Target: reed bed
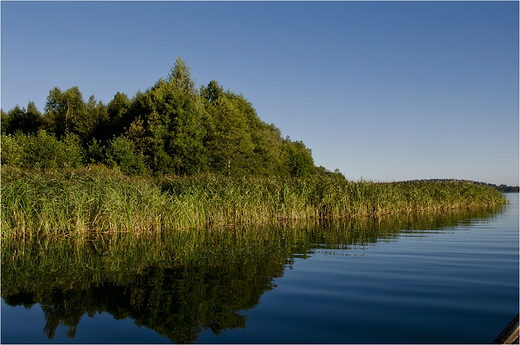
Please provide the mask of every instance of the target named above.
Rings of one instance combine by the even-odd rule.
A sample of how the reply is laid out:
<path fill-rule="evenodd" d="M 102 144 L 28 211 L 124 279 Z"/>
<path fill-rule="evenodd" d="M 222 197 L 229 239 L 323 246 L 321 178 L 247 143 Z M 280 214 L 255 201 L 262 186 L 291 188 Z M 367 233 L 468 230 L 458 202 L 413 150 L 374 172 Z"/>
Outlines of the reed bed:
<path fill-rule="evenodd" d="M 288 220 L 308 220 L 371 216 L 376 217 L 393 214 L 440 211 L 506 203 L 505 197 L 498 191 L 488 186 L 462 181 L 428 181 L 379 183 L 368 181 L 352 182 L 338 176 L 322 176 L 310 178 L 234 178 L 218 176 L 174 177 L 153 178 L 131 177 L 105 170 L 86 169 L 57 172 L 28 171 L 2 166 L 1 238 L 44 236 L 67 237 L 84 237 L 94 233 L 107 233 L 128 232 L 157 234 L 164 230 L 173 230 L 231 226 L 239 224 L 263 224 Z"/>
<path fill-rule="evenodd" d="M 138 235 L 133 232 L 111 234 L 101 233 L 82 238 L 62 238 L 40 237 L 27 241 L 22 238 L 13 238 L 2 243 L 1 259 L 2 267 L 2 297 L 38 291 L 40 295 L 60 289 L 86 289 L 109 281 L 120 286 L 133 283 L 152 267 L 166 269 L 177 267 L 237 267 L 240 272 L 264 266 L 268 262 L 274 266 L 272 272 L 283 271 L 282 266 L 293 261 L 295 257 L 305 257 L 314 250 L 368 247 L 380 241 L 392 240 L 404 232 L 426 236 L 430 233 L 474 221 L 490 219 L 503 210 L 503 205 L 423 214 L 416 213 L 393 215 L 380 218 L 364 217 L 325 220 L 321 222 L 309 221 L 297 221 L 263 226 L 237 226 L 232 229 L 220 228 L 186 231 L 163 232 L 158 235 L 154 234 Z"/>

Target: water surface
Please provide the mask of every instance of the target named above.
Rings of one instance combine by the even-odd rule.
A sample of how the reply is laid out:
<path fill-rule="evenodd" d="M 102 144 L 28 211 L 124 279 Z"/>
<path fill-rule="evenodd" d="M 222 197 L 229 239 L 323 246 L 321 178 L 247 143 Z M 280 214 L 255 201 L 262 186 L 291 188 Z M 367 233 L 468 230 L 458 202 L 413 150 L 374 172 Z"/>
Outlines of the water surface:
<path fill-rule="evenodd" d="M 137 239 L 131 236 L 106 237 L 102 236 L 85 241 L 61 241 L 41 240 L 28 243 L 2 243 L 2 343 L 161 343 L 166 342 L 235 343 L 317 343 L 489 343 L 518 312 L 519 299 L 518 212 L 518 194 L 508 194 L 511 203 L 507 207 L 447 213 L 266 227 L 179 232 Z"/>

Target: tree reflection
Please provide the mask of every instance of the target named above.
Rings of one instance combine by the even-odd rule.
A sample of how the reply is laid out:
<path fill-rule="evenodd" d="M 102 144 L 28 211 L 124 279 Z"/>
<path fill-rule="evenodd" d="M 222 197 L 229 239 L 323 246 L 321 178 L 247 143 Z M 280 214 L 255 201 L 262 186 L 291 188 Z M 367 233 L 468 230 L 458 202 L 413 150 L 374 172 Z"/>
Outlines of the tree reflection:
<path fill-rule="evenodd" d="M 460 224 L 493 217 L 501 208 L 416 215 L 354 219 L 306 224 L 279 225 L 260 228 L 211 229 L 204 231 L 177 231 L 139 238 L 132 235 L 105 236 L 76 240 L 37 239 L 27 242 L 10 241 L 2 244 L 2 296 L 7 304 L 13 306 L 22 305 L 28 308 L 39 302 L 46 320 L 43 333 L 52 340 L 60 323 L 67 327 L 66 337 L 73 338 L 83 315 L 93 316 L 97 313 L 107 312 L 119 320 L 130 318 L 138 325 L 152 329 L 176 343 L 193 343 L 204 330 L 210 330 L 217 335 L 229 329 L 245 328 L 247 319 L 246 311 L 256 307 L 264 293 L 275 288 L 272 280 L 283 275 L 285 266 L 293 263 L 295 257 L 305 257 L 315 249 L 331 248 L 347 250 L 352 247 L 372 245 L 380 240 L 392 238 L 405 231 L 418 231 L 444 229 Z"/>

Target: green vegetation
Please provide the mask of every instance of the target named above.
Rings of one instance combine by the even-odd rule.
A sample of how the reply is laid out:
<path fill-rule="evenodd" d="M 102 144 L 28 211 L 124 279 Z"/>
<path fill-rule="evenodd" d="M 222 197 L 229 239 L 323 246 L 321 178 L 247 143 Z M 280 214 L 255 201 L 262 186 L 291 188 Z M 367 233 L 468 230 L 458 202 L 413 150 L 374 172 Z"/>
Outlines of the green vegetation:
<path fill-rule="evenodd" d="M 130 318 L 138 325 L 153 329 L 177 343 L 193 343 L 204 329 L 211 329 L 216 335 L 227 329 L 245 327 L 247 319 L 243 312 L 256 306 L 265 292 L 274 288 L 273 279 L 284 275 L 284 266 L 294 264 L 294 258 L 304 258 L 316 251 L 329 249 L 362 250 L 380 241 L 391 240 L 404 231 L 419 233 L 427 237 L 429 232 L 471 222 L 476 218 L 487 219 L 504 208 L 498 206 L 418 214 L 393 215 L 381 218 L 365 217 L 315 222 L 296 222 L 290 225 L 280 224 L 264 227 L 251 226 L 195 231 L 178 231 L 159 234 L 119 233 L 115 235 L 91 233 L 87 238 L 55 238 L 43 237 L 32 239 L 13 238 L 2 242 L 2 297 L 9 306 L 22 305 L 29 309 L 38 303 L 44 312 L 46 321 L 44 332 L 52 340 L 60 323 L 68 327 L 67 336 L 72 338 L 83 315 L 93 316 L 97 313 L 108 312 L 118 320 Z"/>
<path fill-rule="evenodd" d="M 106 169 L 88 168 L 54 172 L 29 171 L 16 168 L 4 167 L 2 171 L 1 229 L 3 238 L 47 236 L 83 238 L 92 233 L 119 232 L 156 233 L 178 229 L 217 227 L 242 224 L 267 224 L 283 220 L 309 220 L 363 216 L 379 216 L 391 214 L 439 211 L 505 203 L 505 198 L 500 192 L 488 186 L 467 182 L 454 181 L 393 183 L 351 182 L 339 174 L 301 178 L 230 177 L 219 175 L 200 175 L 189 177 L 132 177 Z"/>
<path fill-rule="evenodd" d="M 1 159 L 2 171 L 1 195 L 2 295 L 8 305 L 42 305 L 47 323 L 44 332 L 52 339 L 60 322 L 69 327 L 68 336 L 74 337 L 76 327 L 83 315 L 106 311 L 118 319 L 129 317 L 176 342 L 194 342 L 202 329 L 210 329 L 217 334 L 228 328 L 245 327 L 246 319 L 239 311 L 254 308 L 265 291 L 273 288 L 272 279 L 283 275 L 283 265 L 291 263 L 295 256 L 304 257 L 319 244 L 344 249 L 352 245 L 369 245 L 381 239 L 391 238 L 404 229 L 435 229 L 458 224 L 473 218 L 491 216 L 506 200 L 500 192 L 490 186 L 467 181 L 417 181 L 386 183 L 348 181 L 342 174 L 315 167 L 311 152 L 303 142 L 282 138 L 279 129 L 260 120 L 250 102 L 213 81 L 197 90 L 185 63 L 179 58 L 167 78 L 131 98 L 120 92 L 106 105 L 91 96 L 86 103 L 77 86 L 62 92 L 57 86 L 50 91 L 43 115 L 30 101 L 26 109 L 18 106 L 2 115 Z"/>
<path fill-rule="evenodd" d="M 167 79 L 160 79 L 144 92 L 139 91 L 133 98 L 118 92 L 106 106 L 91 96 L 86 103 L 77 85 L 64 91 L 55 86 L 49 93 L 43 115 L 30 101 L 26 109 L 17 106 L 6 113 L 2 110 L 1 164 L 25 168 L 56 169 L 92 165 L 102 165 L 134 176 L 153 176 L 170 175 L 189 176 L 208 173 L 229 176 L 301 176 L 328 173 L 325 168 L 316 168 L 310 150 L 300 141 L 291 141 L 289 137 L 282 139 L 280 130 L 273 125 L 261 121 L 251 103 L 242 96 L 225 89 L 214 80 L 197 90 L 190 74 L 190 68 L 179 57 Z"/>
<path fill-rule="evenodd" d="M 484 185 L 491 187 L 501 192 L 506 193 L 518 193 L 519 191 L 519 186 L 510 186 L 503 184 L 498 185 L 489 183 L 464 180 L 458 180 L 456 181 L 463 182 L 469 182 L 477 184 Z M 431 179 L 427 181 L 435 182 L 448 181 L 453 181 L 453 179 Z M 409 181 L 404 181 L 412 183 L 415 182 L 419 182 L 422 180 L 413 180 Z"/>
<path fill-rule="evenodd" d="M 30 101 L 26 109 L 18 106 L 2 115 L 1 161 L 2 167 L 2 238 L 46 236 L 84 237 L 93 232 L 116 232 L 159 233 L 163 230 L 212 227 L 242 224 L 263 224 L 283 220 L 321 219 L 432 211 L 505 203 L 505 198 L 492 188 L 463 181 L 426 181 L 403 183 L 348 182 L 341 173 L 333 173 L 322 167 L 315 167 L 311 152 L 303 142 L 282 138 L 280 130 L 273 125 L 261 121 L 251 103 L 242 96 L 225 89 L 214 80 L 197 90 L 184 61 L 178 58 L 167 79 L 159 79 L 154 86 L 130 98 L 119 92 L 106 106 L 91 96 L 86 103 L 77 86 L 62 92 L 57 86 L 50 91 L 43 115 Z"/>

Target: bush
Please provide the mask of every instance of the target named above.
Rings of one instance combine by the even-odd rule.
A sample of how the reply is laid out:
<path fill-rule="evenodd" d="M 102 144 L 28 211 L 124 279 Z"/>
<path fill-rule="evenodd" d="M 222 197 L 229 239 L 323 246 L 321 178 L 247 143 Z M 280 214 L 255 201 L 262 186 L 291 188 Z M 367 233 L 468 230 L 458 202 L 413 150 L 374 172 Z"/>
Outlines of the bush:
<path fill-rule="evenodd" d="M 70 133 L 67 133 L 63 141 L 59 142 L 58 149 L 58 163 L 60 167 L 70 168 L 74 168 L 78 167 L 83 166 L 85 161 L 84 156 L 85 156 L 84 151 L 81 144 L 81 141 L 78 135 Z"/>
<path fill-rule="evenodd" d="M 135 146 L 133 142 L 126 137 L 120 136 L 110 141 L 106 151 L 106 155 L 105 164 L 113 168 L 119 168 L 124 173 L 130 175 L 146 175 L 147 169 L 144 160 L 144 156 L 141 154 L 135 154 Z"/>
<path fill-rule="evenodd" d="M 22 166 L 26 167 L 51 168 L 57 168 L 59 167 L 57 158 L 59 150 L 59 142 L 55 136 L 46 132 L 44 129 L 38 132 L 37 137 L 29 137 L 28 144 L 25 148 L 25 154 Z"/>
<path fill-rule="evenodd" d="M 3 165 L 20 166 L 23 160 L 24 148 L 23 135 L 19 135 L 15 136 L 11 135 L 6 135 L 2 134 L 0 147 L 1 153 L 0 155 L 1 159 L 1 164 Z"/>
<path fill-rule="evenodd" d="M 87 149 L 87 155 L 86 153 L 88 163 L 100 163 L 104 161 L 105 161 L 105 149 L 103 145 L 99 141 L 94 138 L 94 139 L 89 142 Z"/>
<path fill-rule="evenodd" d="M 57 169 L 64 168 L 75 168 L 80 167 L 83 163 L 83 151 L 81 147 L 79 138 L 74 134 L 68 134 L 64 137 L 63 141 L 59 141 L 54 135 L 50 134 L 43 130 L 39 130 L 37 136 L 26 136 L 22 134 L 18 134 L 14 136 L 8 135 L 2 135 L 2 164 L 27 168 Z"/>

